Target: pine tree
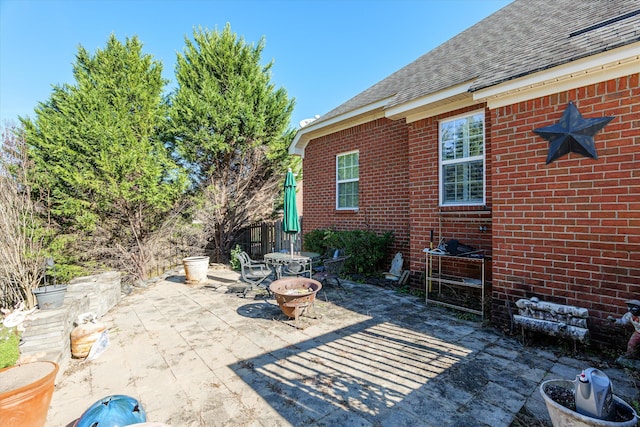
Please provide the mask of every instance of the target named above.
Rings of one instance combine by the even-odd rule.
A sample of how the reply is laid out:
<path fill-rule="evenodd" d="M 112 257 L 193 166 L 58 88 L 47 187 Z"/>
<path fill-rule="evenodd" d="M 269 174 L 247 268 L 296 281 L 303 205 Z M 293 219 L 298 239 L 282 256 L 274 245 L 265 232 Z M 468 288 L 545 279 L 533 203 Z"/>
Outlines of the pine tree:
<path fill-rule="evenodd" d="M 186 46 L 183 54 L 178 55 L 176 69 L 177 88 L 171 97 L 170 117 L 173 148 L 190 172 L 195 192 L 202 198 L 198 217 L 204 223 L 206 235 L 214 252 L 214 260 L 227 261 L 236 233 L 253 222 L 267 218 L 274 210 L 286 169 L 292 162 L 286 151 L 294 135 L 288 124 L 294 104 L 283 88 L 276 89 L 271 80 L 270 72 L 273 62 L 264 65 L 260 64 L 264 43 L 264 38 L 255 46 L 246 44 L 243 38 L 238 38 L 227 24 L 223 31 L 194 30 L 193 40 L 185 39 Z"/>
<path fill-rule="evenodd" d="M 166 125 L 167 106 L 161 95 L 166 82 L 161 76 L 162 64 L 142 52 L 142 45 L 137 37 L 127 38 L 124 44 L 111 35 L 104 49 L 98 49 L 94 55 L 79 47 L 73 68 L 75 84 L 54 86 L 49 100 L 38 105 L 35 120 L 22 119 L 36 169 L 38 189 L 49 194 L 51 213 L 65 233 L 80 232 L 108 258 L 116 253 L 108 251 L 114 248 L 133 274 L 142 280 L 148 277 L 148 265 L 152 254 L 151 243 L 180 199 L 186 186 L 186 178 L 180 168 L 171 158 L 161 138 Z"/>

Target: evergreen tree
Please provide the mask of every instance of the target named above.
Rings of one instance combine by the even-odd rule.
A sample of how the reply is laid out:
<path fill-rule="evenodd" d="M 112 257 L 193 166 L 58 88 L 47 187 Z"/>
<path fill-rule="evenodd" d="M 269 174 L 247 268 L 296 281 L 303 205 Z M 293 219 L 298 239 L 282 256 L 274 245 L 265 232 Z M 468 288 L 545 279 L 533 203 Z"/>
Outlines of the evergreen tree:
<path fill-rule="evenodd" d="M 106 255 L 107 261 L 115 256 L 125 263 L 119 264 L 141 279 L 147 278 L 149 263 L 153 254 L 152 245 L 159 231 L 175 208 L 186 186 L 186 177 L 169 155 L 161 137 L 167 119 L 167 106 L 161 95 L 166 82 L 161 76 L 162 64 L 142 52 L 142 45 L 137 37 L 127 38 L 124 44 L 111 35 L 104 49 L 98 49 L 93 56 L 80 46 L 73 67 L 75 85 L 54 86 L 49 100 L 38 105 L 35 120 L 22 119 L 37 173 L 38 190 L 49 193 L 51 213 L 65 233 L 81 232 L 93 247 L 100 249 L 101 254 L 92 251 L 92 256 Z"/>
<path fill-rule="evenodd" d="M 246 44 L 243 38 L 238 38 L 227 24 L 223 31 L 194 30 L 193 41 L 185 39 L 186 46 L 183 54 L 178 54 L 176 72 L 178 87 L 172 95 L 170 110 L 172 143 L 175 154 L 190 171 L 195 193 L 202 197 L 198 217 L 202 220 L 215 260 L 226 261 L 238 231 L 253 222 L 267 218 L 274 210 L 286 169 L 292 162 L 286 151 L 294 135 L 288 124 L 294 104 L 283 88 L 276 89 L 271 80 L 270 71 L 273 63 L 260 64 L 264 43 L 264 38 L 255 46 Z"/>

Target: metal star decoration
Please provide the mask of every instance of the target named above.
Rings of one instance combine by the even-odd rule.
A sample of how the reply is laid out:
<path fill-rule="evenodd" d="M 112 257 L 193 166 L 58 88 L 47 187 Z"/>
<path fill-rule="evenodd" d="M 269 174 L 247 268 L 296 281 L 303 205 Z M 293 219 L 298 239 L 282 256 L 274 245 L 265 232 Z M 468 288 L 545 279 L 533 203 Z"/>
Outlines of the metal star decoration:
<path fill-rule="evenodd" d="M 570 102 L 564 112 L 559 122 L 553 125 L 533 130 L 536 133 L 550 142 L 546 164 L 550 163 L 556 159 L 570 152 L 577 153 L 587 157 L 598 158 L 595 147 L 594 139 L 594 135 L 611 121 L 615 117 L 589 118 L 584 118 L 580 113 L 574 103 Z"/>

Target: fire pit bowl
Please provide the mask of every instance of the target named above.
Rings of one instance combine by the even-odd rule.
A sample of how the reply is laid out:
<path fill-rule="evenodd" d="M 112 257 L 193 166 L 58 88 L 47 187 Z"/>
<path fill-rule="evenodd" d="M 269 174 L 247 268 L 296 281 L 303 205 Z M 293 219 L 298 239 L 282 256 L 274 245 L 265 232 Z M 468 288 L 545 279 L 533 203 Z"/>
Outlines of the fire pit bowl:
<path fill-rule="evenodd" d="M 305 309 L 313 304 L 316 294 L 322 287 L 319 281 L 312 279 L 300 277 L 291 277 L 276 280 L 270 284 L 269 289 L 275 296 L 279 306 L 284 314 L 290 318 L 297 318 Z"/>

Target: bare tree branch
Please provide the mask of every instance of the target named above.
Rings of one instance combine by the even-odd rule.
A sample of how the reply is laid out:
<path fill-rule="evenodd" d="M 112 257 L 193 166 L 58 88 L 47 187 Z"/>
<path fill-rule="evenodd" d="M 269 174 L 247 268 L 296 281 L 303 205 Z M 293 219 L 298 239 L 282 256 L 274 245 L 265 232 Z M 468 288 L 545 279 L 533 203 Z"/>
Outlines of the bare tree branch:
<path fill-rule="evenodd" d="M 44 273 L 43 230 L 36 214 L 36 207 L 31 198 L 31 189 L 28 178 L 29 161 L 24 141 L 18 134 L 19 129 L 14 125 L 7 124 L 3 127 L 2 138 L 2 149 L 0 160 L 0 260 L 0 301 L 3 308 L 9 308 L 24 300 L 28 309 L 35 305 L 34 296 L 31 291 L 39 286 Z"/>

